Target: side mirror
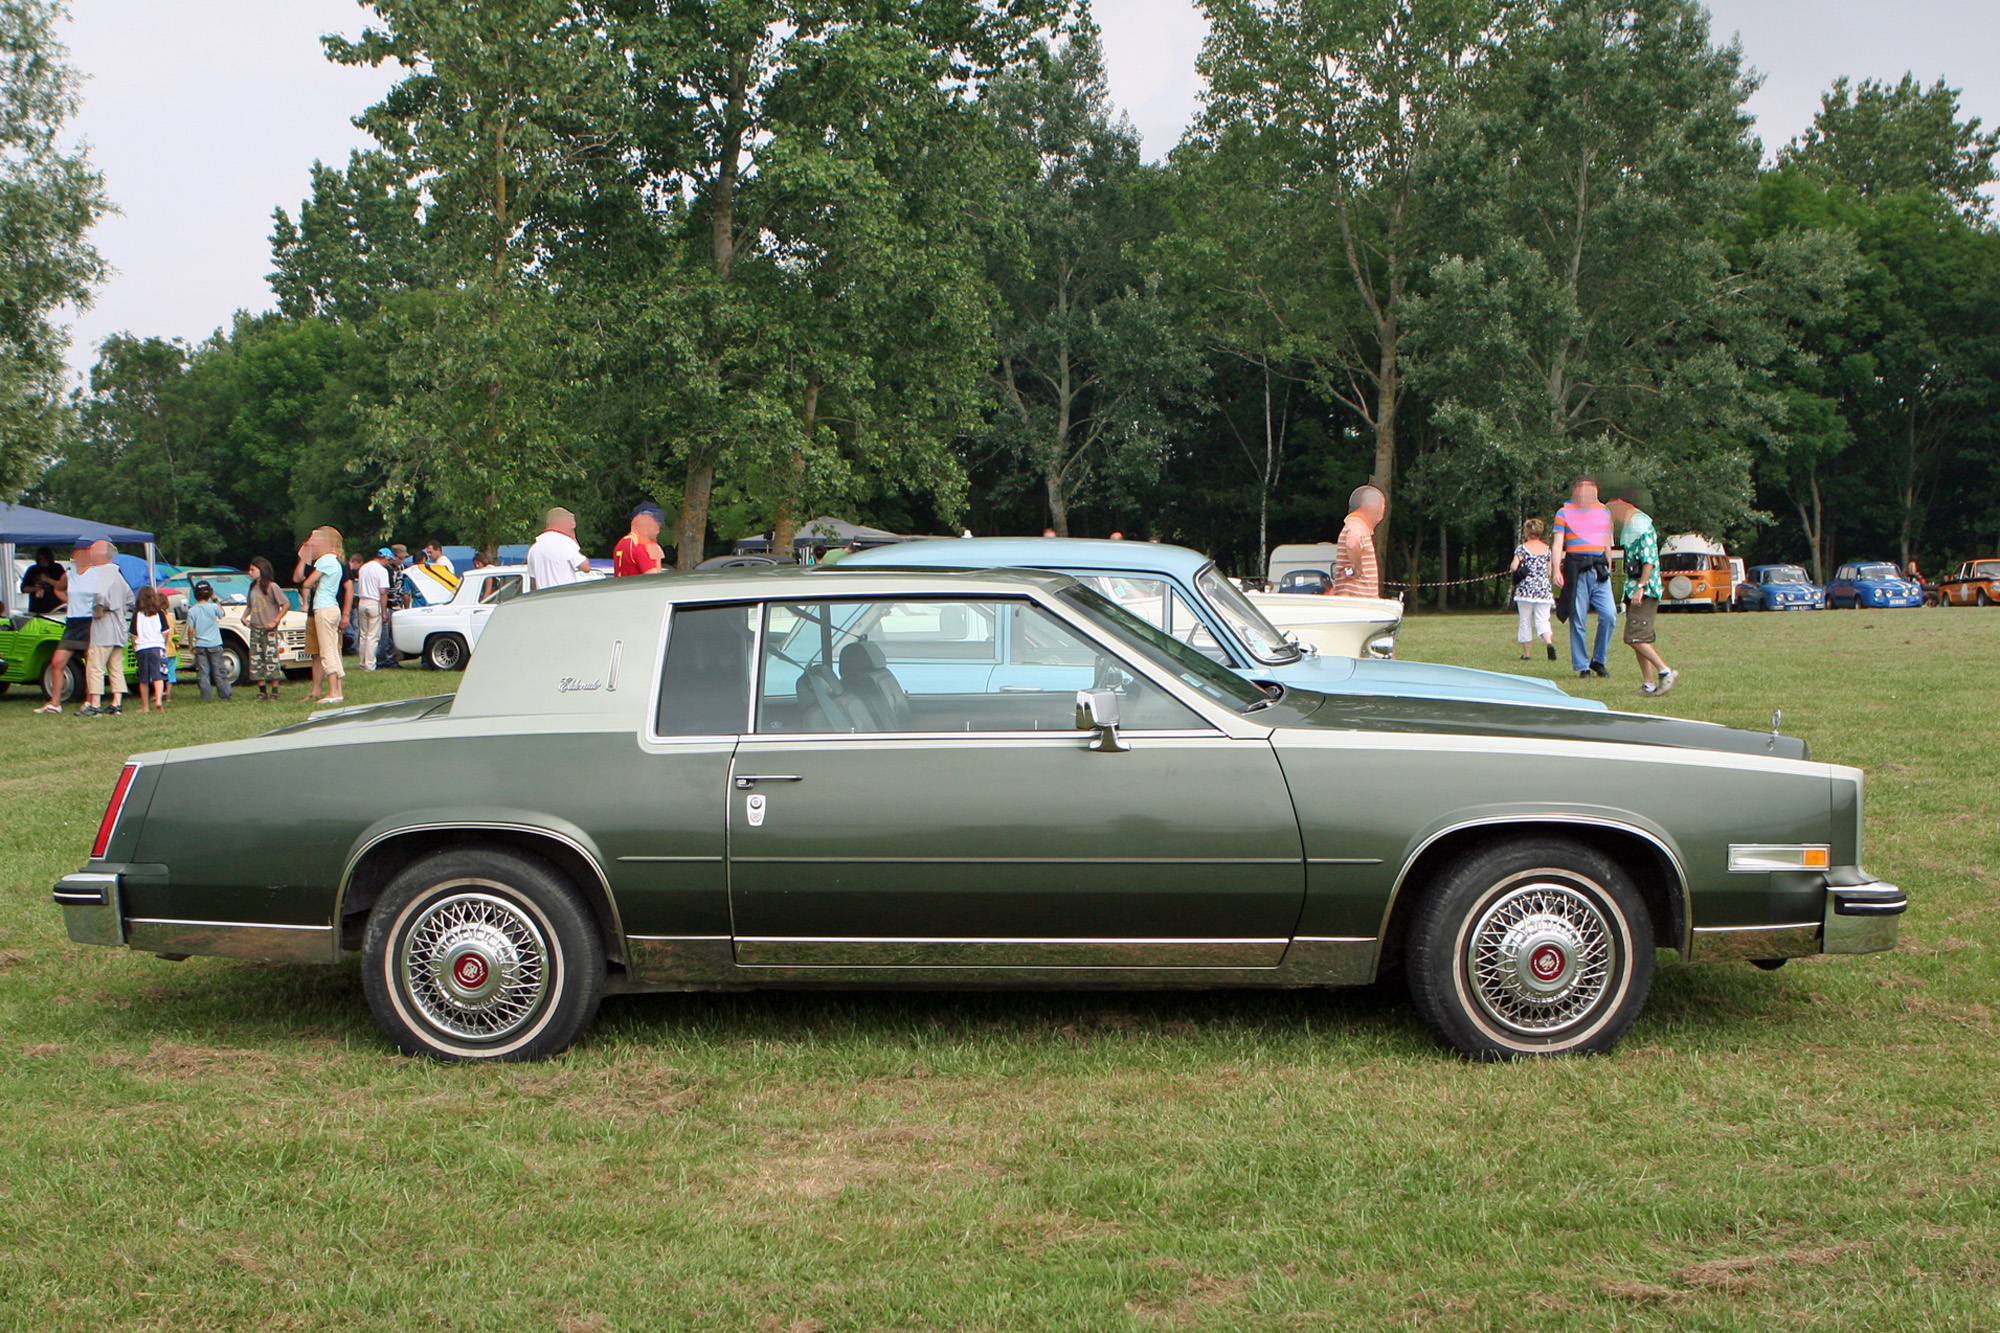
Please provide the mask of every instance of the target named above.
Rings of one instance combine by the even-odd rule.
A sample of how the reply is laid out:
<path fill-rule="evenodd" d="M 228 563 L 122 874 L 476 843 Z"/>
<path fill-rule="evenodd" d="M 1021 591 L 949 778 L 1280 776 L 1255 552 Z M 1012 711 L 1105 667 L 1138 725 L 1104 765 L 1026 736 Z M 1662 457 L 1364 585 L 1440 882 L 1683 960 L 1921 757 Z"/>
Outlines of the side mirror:
<path fill-rule="evenodd" d="M 1119 715 L 1119 702 L 1117 693 L 1107 690 L 1079 691 L 1076 697 L 1076 725 L 1079 730 L 1091 730 L 1097 733 L 1086 748 L 1100 752 L 1127 752 L 1131 747 L 1118 735 Z"/>

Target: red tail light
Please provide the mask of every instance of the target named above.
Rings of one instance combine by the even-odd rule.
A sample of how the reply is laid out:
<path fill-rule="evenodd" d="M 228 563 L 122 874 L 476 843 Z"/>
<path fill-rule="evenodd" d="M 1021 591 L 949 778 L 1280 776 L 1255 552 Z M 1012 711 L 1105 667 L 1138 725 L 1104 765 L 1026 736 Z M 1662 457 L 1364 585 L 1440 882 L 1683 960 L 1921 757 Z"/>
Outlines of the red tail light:
<path fill-rule="evenodd" d="M 135 763 L 128 763 L 123 769 L 115 787 L 93 844 L 90 856 L 94 860 L 104 857 L 139 765 Z"/>

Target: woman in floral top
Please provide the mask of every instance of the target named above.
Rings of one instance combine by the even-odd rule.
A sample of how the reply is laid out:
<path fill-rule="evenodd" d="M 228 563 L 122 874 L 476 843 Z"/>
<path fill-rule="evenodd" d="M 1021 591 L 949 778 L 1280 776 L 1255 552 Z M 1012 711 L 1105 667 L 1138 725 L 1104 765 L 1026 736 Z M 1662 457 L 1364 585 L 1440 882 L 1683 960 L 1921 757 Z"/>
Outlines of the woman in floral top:
<path fill-rule="evenodd" d="M 1531 643 L 1537 635 L 1544 641 L 1549 660 L 1556 660 L 1550 615 L 1556 601 L 1551 579 L 1551 549 L 1543 539 L 1546 531 L 1544 521 L 1532 517 L 1523 524 L 1523 541 L 1515 550 L 1510 571 L 1517 575 L 1514 594 L 1519 617 L 1517 639 L 1521 649 L 1521 660 L 1529 660 Z"/>

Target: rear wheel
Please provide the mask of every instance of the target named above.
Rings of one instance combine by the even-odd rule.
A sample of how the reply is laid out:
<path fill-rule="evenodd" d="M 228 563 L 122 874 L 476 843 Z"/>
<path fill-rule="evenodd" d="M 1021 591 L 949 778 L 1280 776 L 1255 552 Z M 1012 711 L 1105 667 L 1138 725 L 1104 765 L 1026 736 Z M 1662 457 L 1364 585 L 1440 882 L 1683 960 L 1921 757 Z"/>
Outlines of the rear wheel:
<path fill-rule="evenodd" d="M 436 634 L 426 641 L 424 652 L 424 664 L 434 670 L 447 671 L 463 670 L 469 655 L 465 639 L 456 633 Z"/>
<path fill-rule="evenodd" d="M 1431 889 L 1411 928 L 1407 959 L 1412 997 L 1419 1012 L 1443 1041 L 1465 1056 L 1485 1060 L 1607 1051 L 1626 1033 L 1645 1003 L 1652 975 L 1654 944 L 1650 919 L 1632 881 L 1617 864 L 1593 848 L 1559 837 L 1505 842 L 1470 854 L 1451 867 Z"/>
<path fill-rule="evenodd" d="M 449 1062 L 524 1061 L 548 1058 L 568 1048 L 593 1021 L 605 986 L 605 951 L 592 917 L 570 884 L 545 861 L 491 847 L 462 847 L 426 856 L 395 877 L 371 912 L 363 944 L 363 982 L 371 1008 L 384 1032 L 403 1052 Z"/>

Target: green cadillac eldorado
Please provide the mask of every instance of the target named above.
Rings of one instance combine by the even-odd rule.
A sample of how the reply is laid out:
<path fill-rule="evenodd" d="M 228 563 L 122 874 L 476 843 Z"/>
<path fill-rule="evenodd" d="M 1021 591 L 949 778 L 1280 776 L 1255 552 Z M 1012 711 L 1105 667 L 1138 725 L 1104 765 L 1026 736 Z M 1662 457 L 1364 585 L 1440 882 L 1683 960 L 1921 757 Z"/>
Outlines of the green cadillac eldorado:
<path fill-rule="evenodd" d="M 1604 1051 L 1643 1008 L 1658 947 L 1692 963 L 1890 949 L 1906 897 L 1861 869 L 1862 773 L 1809 760 L 1799 739 L 1658 717 L 1522 703 L 1313 692 L 1245 679 L 1063 574 L 771 569 L 620 580 L 535 593 L 496 610 L 457 695 L 330 712 L 251 740 L 135 756 L 121 774 L 87 866 L 54 888 L 72 939 L 154 953 L 338 964 L 358 950 L 371 1008 L 397 1047 L 446 1060 L 535 1059 L 564 1050 L 588 1027 L 605 992 L 801 987 L 1352 986 L 1400 972 L 1426 1022 L 1455 1050 L 1480 1058 Z"/>

